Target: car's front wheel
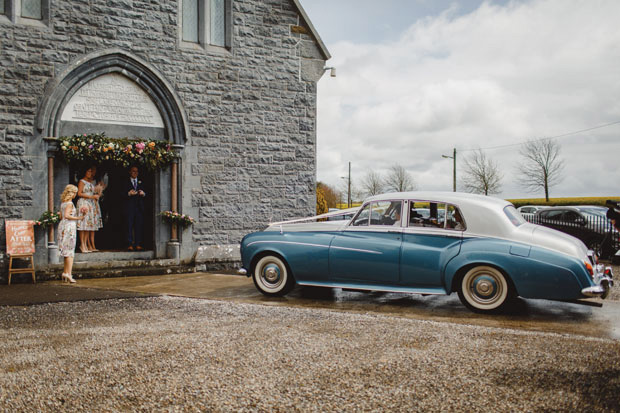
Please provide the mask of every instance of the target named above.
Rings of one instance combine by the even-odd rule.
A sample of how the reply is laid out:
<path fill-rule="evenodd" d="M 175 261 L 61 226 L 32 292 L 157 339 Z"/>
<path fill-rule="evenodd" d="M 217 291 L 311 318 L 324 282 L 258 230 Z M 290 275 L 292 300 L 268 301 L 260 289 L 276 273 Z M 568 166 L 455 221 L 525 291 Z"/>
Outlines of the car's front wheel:
<path fill-rule="evenodd" d="M 465 275 L 463 276 L 458 294 L 461 301 L 466 307 L 475 312 L 489 312 L 500 309 L 507 301 L 509 297 L 510 288 L 507 280 L 503 273 L 494 267 L 488 266 L 476 266 L 467 271 Z"/>
<path fill-rule="evenodd" d="M 279 257 L 275 255 L 266 255 L 259 260 L 254 267 L 253 276 L 253 280 L 255 285 L 260 292 L 269 296 L 282 296 L 289 292 L 294 286 L 295 282 L 285 262 Z"/>

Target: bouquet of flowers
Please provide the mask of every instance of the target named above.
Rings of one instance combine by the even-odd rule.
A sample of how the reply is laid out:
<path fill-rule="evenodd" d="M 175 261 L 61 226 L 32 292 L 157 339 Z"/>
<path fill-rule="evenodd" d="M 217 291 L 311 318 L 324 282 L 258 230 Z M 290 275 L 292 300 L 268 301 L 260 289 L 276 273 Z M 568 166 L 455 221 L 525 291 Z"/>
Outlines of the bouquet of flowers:
<path fill-rule="evenodd" d="M 34 221 L 35 225 L 41 226 L 41 227 L 45 228 L 49 226 L 53 225 L 59 222 L 60 220 L 60 214 L 55 212 L 49 211 L 49 210 L 44 212 L 38 220 Z"/>
<path fill-rule="evenodd" d="M 89 210 L 89 206 L 87 205 L 82 205 L 79 210 L 81 215 L 83 215 L 87 214 Z"/>
<path fill-rule="evenodd" d="M 164 222 L 175 223 L 183 227 L 184 228 L 193 225 L 196 221 L 188 215 L 180 214 L 178 212 L 170 211 L 164 211 L 159 214 Z"/>

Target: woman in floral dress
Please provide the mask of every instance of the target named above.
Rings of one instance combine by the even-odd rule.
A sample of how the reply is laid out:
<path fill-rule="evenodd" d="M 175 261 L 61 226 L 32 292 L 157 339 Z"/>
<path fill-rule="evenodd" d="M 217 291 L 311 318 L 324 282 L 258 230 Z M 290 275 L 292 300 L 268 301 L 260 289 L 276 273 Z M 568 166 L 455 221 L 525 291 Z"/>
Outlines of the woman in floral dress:
<path fill-rule="evenodd" d="M 76 209 L 72 201 L 75 197 L 78 191 L 77 187 L 73 185 L 67 185 L 61 195 L 61 202 L 60 210 L 61 220 L 58 226 L 58 243 L 60 254 L 63 258 L 64 262 L 62 277 L 63 282 L 67 282 L 76 283 L 72 276 L 72 267 L 74 256 L 74 252 L 76 244 L 76 230 L 77 222 L 83 219 L 84 215 L 75 216 Z M 82 212 L 85 212 L 85 206 Z"/>
<path fill-rule="evenodd" d="M 103 227 L 100 207 L 98 201 L 101 195 L 102 186 L 95 183 L 96 167 L 92 166 L 86 170 L 85 175 L 78 183 L 78 194 L 79 199 L 77 203 L 78 210 L 84 206 L 89 208 L 83 220 L 77 223 L 77 228 L 80 232 L 80 251 L 84 253 L 98 251 L 95 246 L 95 232 L 99 229 Z"/>

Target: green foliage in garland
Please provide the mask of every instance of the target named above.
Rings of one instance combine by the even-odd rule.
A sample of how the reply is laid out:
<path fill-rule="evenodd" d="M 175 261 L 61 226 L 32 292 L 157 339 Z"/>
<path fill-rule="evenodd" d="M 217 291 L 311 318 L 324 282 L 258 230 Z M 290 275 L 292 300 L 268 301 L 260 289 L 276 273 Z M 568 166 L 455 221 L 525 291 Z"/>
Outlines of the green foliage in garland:
<path fill-rule="evenodd" d="M 41 227 L 45 228 L 52 225 L 57 224 L 60 220 L 60 214 L 58 213 L 52 212 L 48 210 L 44 212 L 38 220 L 34 221 L 35 225 L 41 226 Z"/>
<path fill-rule="evenodd" d="M 95 164 L 100 165 L 115 165 L 125 167 L 136 165 L 152 170 L 163 169 L 173 162 L 177 155 L 168 141 L 142 139 L 116 138 L 109 138 L 102 134 L 90 134 L 74 135 L 70 137 L 61 137 L 58 142 L 61 155 L 68 164 L 73 165 Z"/>
<path fill-rule="evenodd" d="M 170 211 L 164 211 L 159 214 L 164 222 L 172 223 L 176 223 L 184 228 L 194 224 L 195 220 L 188 215 L 180 214 L 178 212 Z"/>

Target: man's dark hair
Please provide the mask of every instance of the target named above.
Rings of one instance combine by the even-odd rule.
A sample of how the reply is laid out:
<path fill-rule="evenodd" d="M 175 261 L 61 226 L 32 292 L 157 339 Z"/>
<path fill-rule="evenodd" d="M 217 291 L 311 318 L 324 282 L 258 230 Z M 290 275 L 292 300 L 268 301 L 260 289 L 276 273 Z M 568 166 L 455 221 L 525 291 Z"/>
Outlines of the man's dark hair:
<path fill-rule="evenodd" d="M 613 219 L 617 221 L 620 220 L 620 202 L 615 201 L 611 200 L 607 200 L 606 203 L 607 208 L 608 206 L 608 210 L 606 214 L 608 219 Z"/>

